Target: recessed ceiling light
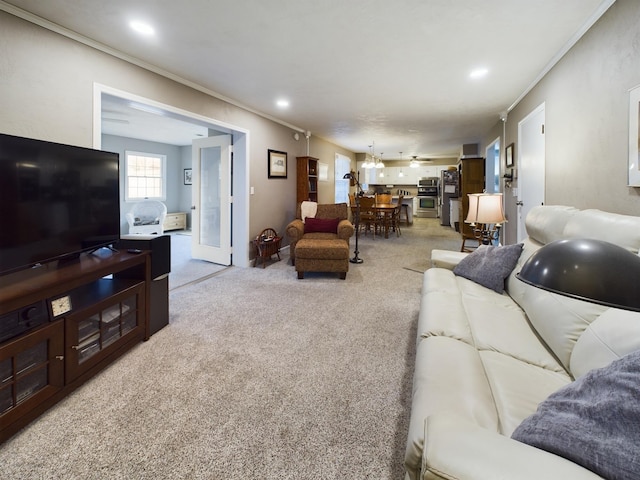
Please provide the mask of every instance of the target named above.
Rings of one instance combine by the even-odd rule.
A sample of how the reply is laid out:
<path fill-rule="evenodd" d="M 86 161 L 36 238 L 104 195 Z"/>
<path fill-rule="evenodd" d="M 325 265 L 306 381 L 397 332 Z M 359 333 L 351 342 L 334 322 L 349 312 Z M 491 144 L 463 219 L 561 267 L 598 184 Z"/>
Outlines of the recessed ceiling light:
<path fill-rule="evenodd" d="M 289 107 L 290 104 L 288 100 L 284 99 L 278 99 L 276 103 L 279 108 L 285 108 Z"/>
<path fill-rule="evenodd" d="M 486 68 L 479 68 L 474 70 L 470 73 L 470 77 L 473 78 L 481 78 L 487 75 L 488 73 L 488 69 Z"/>
<path fill-rule="evenodd" d="M 129 24 L 132 29 L 137 32 L 143 35 L 149 36 L 154 34 L 155 33 L 153 27 L 146 23 L 138 21 L 131 21 Z"/>

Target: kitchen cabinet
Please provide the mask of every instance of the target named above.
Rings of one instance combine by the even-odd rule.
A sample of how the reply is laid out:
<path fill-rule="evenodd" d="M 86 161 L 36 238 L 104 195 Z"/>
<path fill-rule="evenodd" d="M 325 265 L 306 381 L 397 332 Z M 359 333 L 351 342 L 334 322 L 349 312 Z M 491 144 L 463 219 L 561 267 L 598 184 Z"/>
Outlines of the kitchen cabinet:
<path fill-rule="evenodd" d="M 370 185 L 374 185 L 379 183 L 379 179 L 377 175 L 380 169 L 370 168 L 367 169 L 361 169 L 361 183 Z"/>
<path fill-rule="evenodd" d="M 423 165 L 418 168 L 418 176 L 421 177 L 437 177 L 438 173 L 437 166 L 433 165 L 425 166 Z"/>
<path fill-rule="evenodd" d="M 401 167 L 386 166 L 384 169 L 367 169 L 365 170 L 368 182 L 365 183 L 376 185 L 408 185 L 415 186 L 417 183 L 417 178 L 416 171 L 419 169 L 413 169 L 407 166 Z M 399 175 L 402 171 L 402 176 Z"/>

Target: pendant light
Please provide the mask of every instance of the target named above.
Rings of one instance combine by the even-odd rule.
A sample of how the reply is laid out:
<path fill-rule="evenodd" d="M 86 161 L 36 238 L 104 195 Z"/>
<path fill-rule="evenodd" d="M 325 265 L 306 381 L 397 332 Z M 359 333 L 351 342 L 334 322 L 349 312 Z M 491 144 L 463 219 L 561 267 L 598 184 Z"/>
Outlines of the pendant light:
<path fill-rule="evenodd" d="M 398 175 L 398 177 L 404 177 L 404 172 L 403 174 L 402 166 Z M 402 163 L 402 151 L 398 152 L 400 153 L 400 160 Z"/>
<path fill-rule="evenodd" d="M 369 147 L 371 152 L 370 161 L 365 160 L 362 165 L 362 168 L 368 169 L 376 167 L 375 166 L 374 146 L 374 142 L 372 142 L 372 143 Z"/>
<path fill-rule="evenodd" d="M 413 168 L 418 168 L 419 166 L 418 162 L 417 161 L 417 156 L 412 156 L 412 159 L 410 163 L 410 167 Z"/>

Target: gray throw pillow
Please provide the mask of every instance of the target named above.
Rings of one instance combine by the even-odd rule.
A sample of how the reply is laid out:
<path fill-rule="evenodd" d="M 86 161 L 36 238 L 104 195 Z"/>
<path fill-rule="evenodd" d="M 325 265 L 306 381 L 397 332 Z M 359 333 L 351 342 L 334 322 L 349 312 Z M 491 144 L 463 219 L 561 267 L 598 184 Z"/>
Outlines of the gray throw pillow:
<path fill-rule="evenodd" d="M 504 246 L 481 245 L 473 252 L 464 258 L 453 270 L 454 274 L 471 280 L 485 287 L 500 293 L 504 292 L 504 281 L 512 271 L 515 266 L 523 248 L 523 244 L 515 244 Z"/>
<path fill-rule="evenodd" d="M 539 405 L 536 413 L 525 419 L 511 435 L 514 439 L 560 456 L 580 465 L 609 480 L 638 480 L 640 470 L 640 370 L 640 350 L 616 360 L 606 367 L 592 370 L 577 380 L 555 392 Z"/>

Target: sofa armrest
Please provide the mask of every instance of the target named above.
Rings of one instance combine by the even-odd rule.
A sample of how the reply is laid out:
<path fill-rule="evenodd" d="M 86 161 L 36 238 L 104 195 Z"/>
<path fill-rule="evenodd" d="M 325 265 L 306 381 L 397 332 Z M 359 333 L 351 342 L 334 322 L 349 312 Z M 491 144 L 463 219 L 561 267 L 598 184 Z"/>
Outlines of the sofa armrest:
<path fill-rule="evenodd" d="M 295 219 L 288 224 L 285 231 L 290 241 L 290 243 L 294 243 L 301 239 L 304 234 L 304 223 L 299 219 Z"/>
<path fill-rule="evenodd" d="M 355 230 L 353 224 L 348 220 L 344 219 L 339 222 L 337 229 L 337 234 L 339 238 L 347 241 L 348 243 L 350 237 L 353 236 Z"/>
<path fill-rule="evenodd" d="M 564 458 L 511 439 L 498 433 L 483 428 L 451 414 L 437 414 L 428 417 L 425 421 L 425 444 L 423 454 L 421 479 L 456 479 L 463 480 L 504 479 L 529 480 L 550 479 L 603 480 L 600 476 Z"/>
<path fill-rule="evenodd" d="M 460 261 L 469 254 L 465 252 L 461 252 L 445 250 L 433 249 L 431 255 L 431 262 L 433 267 L 444 268 L 449 270 L 453 270 L 457 266 Z"/>

